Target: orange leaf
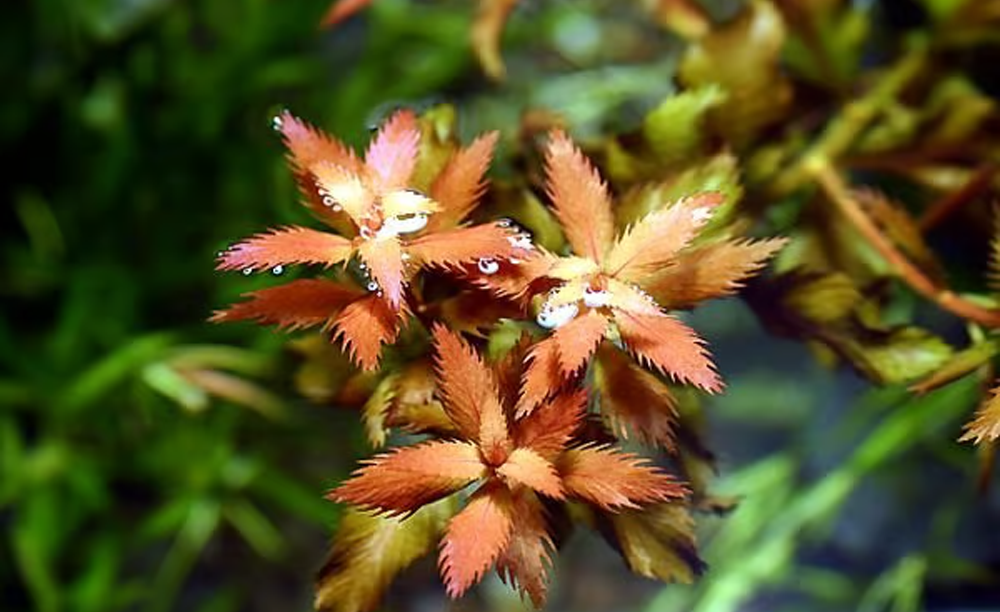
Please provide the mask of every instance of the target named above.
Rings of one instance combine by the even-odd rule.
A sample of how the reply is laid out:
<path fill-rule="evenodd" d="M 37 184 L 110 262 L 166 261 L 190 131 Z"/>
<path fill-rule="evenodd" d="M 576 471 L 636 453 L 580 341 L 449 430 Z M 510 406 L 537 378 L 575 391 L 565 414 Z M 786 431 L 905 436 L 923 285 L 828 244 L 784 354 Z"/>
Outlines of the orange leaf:
<path fill-rule="evenodd" d="M 353 249 L 350 241 L 340 236 L 303 227 L 293 226 L 256 235 L 234 245 L 219 255 L 217 268 L 221 270 L 265 270 L 280 266 L 294 264 L 320 264 L 327 266 L 343 262 L 349 258 Z"/>
<path fill-rule="evenodd" d="M 406 312 L 396 313 L 391 311 L 384 300 L 372 294 L 352 303 L 336 318 L 334 339 L 342 340 L 345 350 L 358 365 L 366 370 L 374 370 L 378 365 L 382 344 L 394 342 L 399 333 L 402 322 L 401 318 Z"/>
<path fill-rule="evenodd" d="M 486 485 L 474 494 L 466 507 L 450 521 L 443 539 L 439 559 L 439 563 L 449 596 L 457 599 L 473 584 L 479 581 L 509 543 L 514 524 L 514 520 L 509 493 L 502 487 L 493 487 Z"/>
<path fill-rule="evenodd" d="M 454 155 L 434 181 L 430 189 L 430 196 L 439 203 L 442 209 L 430 219 L 429 229 L 433 231 L 457 225 L 476 207 L 488 184 L 485 174 L 490 164 L 495 146 L 498 139 L 498 132 L 493 131 L 480 136 L 469 145 Z"/>
<path fill-rule="evenodd" d="M 711 393 L 720 391 L 723 386 L 701 338 L 690 328 L 671 316 L 665 314 L 655 316 L 635 314 L 619 310 L 614 314 L 622 338 L 630 353 L 634 354 L 645 365 L 652 365 L 675 380 L 693 384 Z"/>
<path fill-rule="evenodd" d="M 478 354 L 459 336 L 438 323 L 432 330 L 436 351 L 435 362 L 441 396 L 446 410 L 463 437 L 468 440 L 481 441 L 486 437 L 492 445 L 500 438 L 507 439 L 506 421 L 497 396 L 496 382 L 492 372 L 482 361 Z"/>
<path fill-rule="evenodd" d="M 581 369 L 605 337 L 608 325 L 608 318 L 596 310 L 590 310 L 556 330 L 552 335 L 552 340 L 556 343 L 562 376 L 570 377 Z"/>
<path fill-rule="evenodd" d="M 385 236 L 361 241 L 358 247 L 358 254 L 366 265 L 369 273 L 378 286 L 391 308 L 395 310 L 399 308 L 402 300 L 405 280 L 405 276 L 402 246 L 398 238 L 394 236 Z"/>
<path fill-rule="evenodd" d="M 655 376 L 640 368 L 614 347 L 607 346 L 598 351 L 594 373 L 594 387 L 600 400 L 601 414 L 618 437 L 628 439 L 631 431 L 645 444 L 661 445 L 669 449 L 674 449 L 674 428 L 678 417 L 675 399 L 667 387 Z"/>
<path fill-rule="evenodd" d="M 702 193 L 678 201 L 668 208 L 651 213 L 626 230 L 610 252 L 606 266 L 608 273 L 625 282 L 640 282 L 647 279 L 649 275 L 670 264 L 678 253 L 691 242 L 698 232 L 711 218 L 713 209 L 724 201 L 721 193 Z"/>
<path fill-rule="evenodd" d="M 342 22 L 368 6 L 372 0 L 336 0 L 328 9 L 321 22 L 321 27 L 332 27 Z"/>
<path fill-rule="evenodd" d="M 363 166 L 350 148 L 331 136 L 296 117 L 286 110 L 279 115 L 275 124 L 283 135 L 285 144 L 289 150 L 291 162 L 298 172 L 310 172 L 313 166 L 321 161 L 337 165 L 354 172 L 360 172 Z"/>
<path fill-rule="evenodd" d="M 546 152 L 546 168 L 548 192 L 555 209 L 555 213 L 571 246 L 576 254 L 600 263 L 614 241 L 614 221 L 611 209 L 611 202 L 607 187 L 593 166 L 562 130 L 553 130 Z"/>
<path fill-rule="evenodd" d="M 502 80 L 505 75 L 505 68 L 500 51 L 500 43 L 504 27 L 510 13 L 519 0 L 480 0 L 478 13 L 473 23 L 471 35 L 473 48 L 485 73 L 494 80 Z"/>
<path fill-rule="evenodd" d="M 538 404 L 557 392 L 562 386 L 564 381 L 560 370 L 557 344 L 551 337 L 534 345 L 529 352 L 527 359 L 528 364 L 523 376 L 520 397 L 516 410 L 516 415 L 520 418 L 530 413 Z"/>
<path fill-rule="evenodd" d="M 648 461 L 633 454 L 620 452 L 609 447 L 586 446 L 566 451 L 562 456 L 558 466 L 563 478 L 563 485 L 567 493 L 597 505 L 604 509 L 635 508 L 642 504 L 684 497 L 688 490 L 668 474 L 650 465 Z"/>
<path fill-rule="evenodd" d="M 516 257 L 521 250 L 511 244 L 509 233 L 506 229 L 495 224 L 485 224 L 464 228 L 459 228 L 426 234 L 407 243 L 407 252 L 417 260 L 420 265 L 441 268 L 454 268 L 466 263 L 476 263 L 481 259 L 495 259 Z"/>
<path fill-rule="evenodd" d="M 742 287 L 744 281 L 762 269 L 770 258 L 788 242 L 784 238 L 756 241 L 722 242 L 690 250 L 680 255 L 675 263 L 654 276 L 654 280 L 643 285 L 661 305 L 668 309 L 688 308 L 701 301 L 733 294 Z"/>
<path fill-rule="evenodd" d="M 340 165 L 324 161 L 320 161 L 311 166 L 311 172 L 315 176 L 317 193 L 322 200 L 323 205 L 331 212 L 342 210 L 348 215 L 357 227 L 364 225 L 365 219 L 371 214 L 375 201 L 375 195 L 364 179 L 362 174 Z"/>
<path fill-rule="evenodd" d="M 975 418 L 964 426 L 965 432 L 959 439 L 960 443 L 968 440 L 980 445 L 984 440 L 992 442 L 1000 438 L 1000 385 L 991 391 L 992 396 L 982 403 L 976 413 Z"/>
<path fill-rule="evenodd" d="M 383 124 L 375 138 L 371 143 L 365 155 L 365 163 L 377 178 L 379 190 L 383 193 L 406 188 L 415 167 L 419 145 L 420 133 L 414 113 L 406 108 L 396 112 Z"/>
<path fill-rule="evenodd" d="M 280 327 L 294 330 L 320 325 L 328 326 L 337 313 L 364 294 L 357 291 L 326 280 L 300 279 L 278 286 L 244 294 L 248 300 L 234 304 L 227 309 L 215 312 L 209 320 L 216 322 L 251 320 L 264 324 L 275 324 Z"/>
<path fill-rule="evenodd" d="M 514 499 L 516 519 L 514 523 L 509 543 L 496 561 L 496 569 L 502 580 L 519 588 L 521 592 L 527 594 L 536 608 L 540 609 L 544 606 L 547 590 L 549 568 L 551 564 L 549 555 L 554 546 L 548 534 L 544 514 L 544 509 L 534 494 L 525 491 Z"/>
<path fill-rule="evenodd" d="M 568 444 L 573 434 L 579 426 L 583 418 L 588 398 L 586 390 L 581 389 L 573 392 L 560 394 L 551 400 L 543 404 L 515 424 L 515 442 L 517 446 L 530 448 L 543 457 L 551 461 L 555 460 Z"/>
<path fill-rule="evenodd" d="M 404 514 L 461 489 L 486 475 L 486 469 L 481 461 L 477 447 L 469 443 L 453 441 L 433 441 L 410 447 L 398 448 L 364 461 L 364 465 L 353 473 L 352 477 L 328 494 L 330 499 L 392 514 Z"/>
<path fill-rule="evenodd" d="M 507 481 L 511 487 L 518 484 L 525 485 L 538 492 L 556 499 L 563 499 L 563 492 L 559 477 L 553 464 L 531 449 L 525 448 L 517 448 L 510 455 L 504 463 L 497 469 L 497 473 Z"/>

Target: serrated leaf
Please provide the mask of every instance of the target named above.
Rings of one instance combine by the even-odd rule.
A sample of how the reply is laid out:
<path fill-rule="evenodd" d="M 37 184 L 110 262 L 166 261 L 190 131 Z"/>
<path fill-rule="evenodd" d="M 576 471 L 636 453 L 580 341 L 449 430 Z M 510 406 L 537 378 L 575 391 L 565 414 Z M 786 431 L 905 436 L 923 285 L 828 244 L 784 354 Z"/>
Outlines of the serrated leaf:
<path fill-rule="evenodd" d="M 421 557 L 433 551 L 447 521 L 455 512 L 456 500 L 452 497 L 424 507 L 405 519 L 373 515 L 356 509 L 347 509 L 341 520 L 329 558 L 317 577 L 315 607 L 320 612 L 371 612 L 378 608 L 383 593 L 399 573 Z"/>
<path fill-rule="evenodd" d="M 599 399 L 602 416 L 616 435 L 627 440 L 633 435 L 646 444 L 663 446 L 670 449 L 674 448 L 674 430 L 677 424 L 677 413 L 676 402 L 669 390 L 657 377 L 636 365 L 616 348 L 607 345 L 600 349 L 595 360 L 594 377 L 594 389 Z"/>
<path fill-rule="evenodd" d="M 563 485 L 567 494 L 584 500 L 606 510 L 618 510 L 628 508 L 635 508 L 648 503 L 683 498 L 689 490 L 668 474 L 653 466 L 646 459 L 605 446 L 584 446 L 565 451 L 558 460 L 558 469 L 563 479 Z"/>
<path fill-rule="evenodd" d="M 996 441 L 1000 436 L 1000 387 L 996 387 L 990 393 L 990 397 L 983 401 L 972 420 L 964 426 L 964 432 L 958 441 L 973 441 L 976 445 L 986 441 Z"/>

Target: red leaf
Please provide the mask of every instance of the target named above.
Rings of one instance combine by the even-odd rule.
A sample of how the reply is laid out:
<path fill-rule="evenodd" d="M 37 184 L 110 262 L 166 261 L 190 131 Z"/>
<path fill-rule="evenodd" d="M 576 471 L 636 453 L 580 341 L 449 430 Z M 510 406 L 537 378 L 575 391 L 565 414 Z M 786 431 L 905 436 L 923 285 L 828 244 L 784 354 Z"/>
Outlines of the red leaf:
<path fill-rule="evenodd" d="M 595 169 L 562 130 L 553 130 L 546 152 L 546 168 L 548 192 L 555 209 L 555 214 L 563 228 L 567 239 L 576 254 L 600 263 L 614 241 L 614 221 L 611 209 L 611 202 L 607 187 Z"/>
<path fill-rule="evenodd" d="M 554 461 L 565 448 L 583 419 L 588 397 L 586 390 L 582 389 L 569 393 L 564 393 L 543 404 L 515 424 L 515 445 L 530 448 L 546 459 Z"/>
<path fill-rule="evenodd" d="M 497 469 L 497 473 L 508 482 L 508 486 L 513 489 L 517 485 L 525 485 L 538 492 L 556 499 L 563 499 L 563 492 L 559 476 L 552 463 L 533 450 L 526 448 L 517 448 L 510 455 L 504 463 Z"/>
<path fill-rule="evenodd" d="M 479 441 L 485 432 L 492 441 L 500 434 L 498 422 L 503 422 L 502 436 L 506 438 L 506 421 L 497 396 L 496 382 L 492 372 L 482 361 L 477 353 L 457 335 L 438 323 L 432 330 L 436 351 L 435 362 L 440 392 L 445 409 L 465 439 Z M 488 432 L 481 431 L 484 418 L 488 425 Z"/>
<path fill-rule="evenodd" d="M 477 263 L 479 259 L 495 259 L 515 257 L 522 251 L 510 243 L 508 230 L 495 224 L 484 224 L 471 227 L 448 230 L 427 234 L 408 242 L 406 247 L 408 252 L 420 265 L 441 268 L 454 268 L 466 263 Z"/>
<path fill-rule="evenodd" d="M 433 441 L 410 447 L 399 448 L 364 461 L 362 467 L 355 471 L 351 477 L 328 495 L 330 499 L 392 514 L 405 514 L 456 491 L 485 476 L 486 469 L 475 446 L 467 442 Z"/>
<path fill-rule="evenodd" d="M 605 337 L 608 325 L 608 318 L 596 310 L 589 310 L 556 330 L 552 335 L 552 340 L 556 343 L 562 376 L 570 377 L 576 373 L 584 366 L 599 344 Z"/>
<path fill-rule="evenodd" d="M 411 110 L 403 109 L 394 113 L 382 126 L 366 152 L 365 163 L 377 179 L 379 191 L 383 193 L 406 188 L 415 167 L 420 139 L 420 134 L 415 115 Z"/>
<path fill-rule="evenodd" d="M 394 236 L 387 236 L 360 241 L 358 248 L 358 254 L 366 265 L 370 274 L 392 309 L 398 309 L 402 301 L 405 277 L 402 246 L 398 238 Z"/>
<path fill-rule="evenodd" d="M 348 147 L 335 138 L 294 116 L 287 110 L 281 113 L 276 124 L 283 135 L 285 144 L 289 150 L 292 164 L 298 172 L 311 172 L 314 165 L 320 162 L 325 162 L 337 165 L 354 172 L 361 172 L 362 164 Z"/>
<path fill-rule="evenodd" d="M 621 508 L 636 508 L 642 504 L 684 497 L 688 490 L 668 474 L 650 465 L 648 461 L 633 454 L 620 452 L 609 447 L 586 446 L 566 451 L 558 464 L 566 492 L 609 510 Z"/>
<path fill-rule="evenodd" d="M 321 22 L 321 27 L 332 27 L 342 22 L 368 6 L 372 0 L 336 0 L 328 9 Z"/>
<path fill-rule="evenodd" d="M 668 265 L 682 249 L 688 245 L 702 227 L 710 220 L 713 209 L 724 201 L 721 193 L 702 193 L 678 201 L 668 208 L 651 213 L 632 226 L 620 237 L 609 255 L 606 267 L 608 273 L 625 282 L 640 282 L 647 279 L 649 275 Z"/>
<path fill-rule="evenodd" d="M 217 270 L 266 270 L 280 265 L 303 264 L 320 264 L 327 267 L 348 260 L 353 249 L 349 240 L 340 236 L 303 227 L 293 226 L 256 235 L 234 245 L 219 255 Z"/>
<path fill-rule="evenodd" d="M 430 219 L 429 230 L 433 231 L 457 225 L 476 207 L 488 184 L 485 174 L 491 162 L 494 148 L 498 139 L 498 133 L 494 131 L 480 136 L 468 146 L 454 155 L 434 181 L 430 189 L 430 196 L 441 205 L 442 209 Z"/>
<path fill-rule="evenodd" d="M 275 324 L 280 327 L 294 330 L 320 325 L 329 326 L 334 317 L 343 309 L 364 294 L 357 291 L 326 280 L 300 279 L 283 285 L 244 294 L 249 300 L 235 304 L 224 310 L 215 312 L 209 320 L 216 322 L 251 320 L 264 324 Z"/>
<path fill-rule="evenodd" d="M 473 584 L 479 581 L 509 543 L 514 524 L 513 510 L 508 492 L 503 487 L 493 487 L 486 485 L 471 497 L 468 506 L 450 521 L 440 550 L 439 563 L 449 596 L 457 599 Z"/>
<path fill-rule="evenodd" d="M 675 263 L 654 276 L 654 280 L 643 285 L 661 305 L 670 310 L 690 307 L 701 301 L 733 294 L 742 287 L 745 280 L 754 275 L 766 265 L 766 261 L 788 243 L 784 238 L 757 241 L 722 242 L 689 250 L 679 256 Z"/>
<path fill-rule="evenodd" d="M 652 365 L 675 380 L 693 384 L 711 393 L 721 391 L 723 384 L 717 373 L 701 338 L 690 328 L 673 317 L 664 314 L 655 316 L 635 314 L 620 310 L 615 312 L 615 319 L 624 342 L 630 353 L 634 354 L 645 365 Z"/>
<path fill-rule="evenodd" d="M 358 365 L 366 370 L 374 370 L 378 365 L 382 344 L 394 342 L 399 333 L 403 317 L 407 314 L 405 311 L 398 313 L 392 311 L 384 300 L 374 295 L 369 295 L 348 305 L 336 320 L 334 339 L 343 340 L 345 350 Z"/>

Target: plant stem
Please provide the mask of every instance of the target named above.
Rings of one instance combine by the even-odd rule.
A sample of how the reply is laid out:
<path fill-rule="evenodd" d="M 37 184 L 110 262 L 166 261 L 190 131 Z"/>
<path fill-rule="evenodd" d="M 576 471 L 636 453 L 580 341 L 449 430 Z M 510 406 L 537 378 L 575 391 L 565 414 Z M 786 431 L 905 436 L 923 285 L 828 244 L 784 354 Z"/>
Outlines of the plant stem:
<path fill-rule="evenodd" d="M 804 168 L 805 172 L 816 180 L 829 199 L 873 248 L 886 260 L 904 282 L 919 294 L 934 302 L 944 309 L 964 319 L 992 328 L 1000 327 L 1000 310 L 986 308 L 962 298 L 946 287 L 939 286 L 926 275 L 895 247 L 867 215 L 850 193 L 849 187 L 826 159 L 814 158 Z"/>

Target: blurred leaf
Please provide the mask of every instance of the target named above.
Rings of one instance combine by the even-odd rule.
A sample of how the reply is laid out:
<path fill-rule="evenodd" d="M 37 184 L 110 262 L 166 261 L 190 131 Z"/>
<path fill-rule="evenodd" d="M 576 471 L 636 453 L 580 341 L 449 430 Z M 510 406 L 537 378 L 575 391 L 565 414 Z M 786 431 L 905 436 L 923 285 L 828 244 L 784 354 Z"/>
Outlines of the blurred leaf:
<path fill-rule="evenodd" d="M 923 379 L 912 385 L 910 390 L 918 394 L 923 394 L 954 381 L 972 372 L 990 360 L 1000 349 L 994 341 L 984 341 L 975 344 L 964 350 L 953 354 L 942 366 Z"/>
<path fill-rule="evenodd" d="M 724 101 L 725 95 L 720 88 L 713 84 L 680 93 L 667 98 L 645 116 L 643 127 L 643 135 L 660 162 L 670 165 L 699 156 L 706 141 L 704 121 L 708 110 L 717 106 Z"/>
<path fill-rule="evenodd" d="M 393 402 L 395 395 L 398 376 L 390 373 L 381 379 L 362 408 L 361 417 L 369 443 L 375 448 L 379 448 L 385 445 L 387 430 L 386 420 Z"/>
<path fill-rule="evenodd" d="M 698 555 L 694 533 L 694 521 L 685 507 L 680 504 L 659 504 L 640 510 L 628 510 L 613 514 L 602 515 L 601 520 L 607 522 L 602 532 L 611 544 L 617 548 L 632 571 L 646 577 L 668 582 L 692 583 L 707 567 Z"/>
<path fill-rule="evenodd" d="M 223 509 L 223 514 L 229 522 L 262 557 L 274 559 L 284 550 L 284 537 L 272 523 L 255 505 L 244 499 L 235 499 L 226 503 Z"/>
<path fill-rule="evenodd" d="M 712 112 L 714 128 L 726 136 L 727 140 L 739 147 L 746 145 L 763 128 L 779 120 L 785 115 L 792 98 L 792 88 L 780 68 L 779 56 L 785 39 L 785 27 L 781 15 L 768 0 L 752 0 L 736 19 L 715 29 L 688 47 L 679 67 L 679 80 L 689 89 L 717 85 L 725 95 L 725 99 Z"/>
<path fill-rule="evenodd" d="M 341 520 L 330 555 L 317 579 L 316 608 L 322 612 L 369 612 L 378 608 L 383 593 L 398 573 L 423 556 L 433 551 L 447 520 L 455 513 L 456 496 L 451 496 L 440 501 L 423 507 L 405 519 L 373 515 L 353 508 L 347 510 Z"/>

